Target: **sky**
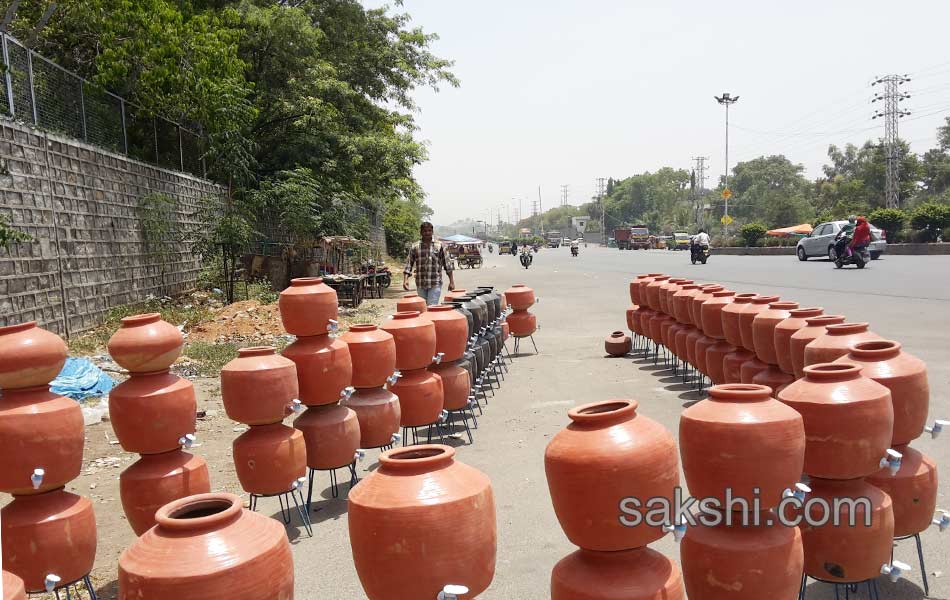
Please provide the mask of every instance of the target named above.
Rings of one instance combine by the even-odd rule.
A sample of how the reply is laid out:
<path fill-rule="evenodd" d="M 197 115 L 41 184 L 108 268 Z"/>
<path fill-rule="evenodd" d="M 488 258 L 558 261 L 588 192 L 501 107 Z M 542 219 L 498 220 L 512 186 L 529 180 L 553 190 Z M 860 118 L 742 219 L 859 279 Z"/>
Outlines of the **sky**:
<path fill-rule="evenodd" d="M 713 97 L 726 92 L 741 99 L 730 108 L 729 165 L 763 155 L 782 154 L 805 167 L 808 178 L 820 176 L 829 144 L 843 145 L 883 137 L 883 120 L 870 118 L 882 103 L 870 101 L 882 86 L 870 86 L 877 77 L 893 73 L 910 75 L 902 108 L 912 113 L 901 122 L 900 135 L 919 154 L 934 146 L 937 128 L 950 113 L 950 53 L 946 49 L 946 24 L 950 19 L 950 3 L 942 0 L 890 2 L 875 0 L 801 0 L 792 3 L 743 0 L 695 1 L 524 0 L 465 2 L 454 0 L 407 0 L 394 10 L 410 13 L 413 24 L 441 37 L 431 48 L 437 56 L 454 60 L 461 87 L 416 90 L 418 137 L 428 145 L 429 160 L 414 171 L 434 211 L 433 222 L 444 224 L 466 218 L 496 222 L 529 215 L 540 194 L 543 210 L 561 204 L 562 186 L 567 185 L 570 205 L 590 201 L 598 177 L 622 178 L 663 167 L 693 168 L 693 157 L 707 156 L 707 187 L 714 187 L 725 168 L 725 113 Z M 364 6 L 379 7 L 393 2 L 364 0 Z"/>

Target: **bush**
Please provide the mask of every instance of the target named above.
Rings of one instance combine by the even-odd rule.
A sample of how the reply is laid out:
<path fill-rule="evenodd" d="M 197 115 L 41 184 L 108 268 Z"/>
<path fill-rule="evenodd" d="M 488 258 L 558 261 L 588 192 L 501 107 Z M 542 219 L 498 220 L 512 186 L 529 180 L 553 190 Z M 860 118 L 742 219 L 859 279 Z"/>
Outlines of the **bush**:
<path fill-rule="evenodd" d="M 744 225 L 740 229 L 740 236 L 742 239 L 745 246 L 750 247 L 756 246 L 761 238 L 767 233 L 767 227 L 761 223 L 749 223 Z"/>
<path fill-rule="evenodd" d="M 943 229 L 941 236 L 941 240 L 942 242 L 946 242 L 950 241 L 950 227 L 947 227 Z"/>
<path fill-rule="evenodd" d="M 885 231 L 887 236 L 895 235 L 900 232 L 907 217 L 907 213 L 901 209 L 895 208 L 878 208 L 871 212 L 868 216 L 870 223 Z"/>
<path fill-rule="evenodd" d="M 919 205 L 911 212 L 911 227 L 920 232 L 920 240 L 930 242 L 936 241 L 938 237 L 944 229 L 950 226 L 950 205 L 931 202 Z"/>

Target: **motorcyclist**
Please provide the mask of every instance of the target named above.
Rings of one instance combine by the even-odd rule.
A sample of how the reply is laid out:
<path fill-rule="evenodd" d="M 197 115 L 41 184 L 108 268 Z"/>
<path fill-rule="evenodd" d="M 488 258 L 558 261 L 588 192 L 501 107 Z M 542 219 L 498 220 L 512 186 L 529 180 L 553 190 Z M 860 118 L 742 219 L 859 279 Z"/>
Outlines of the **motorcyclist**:
<path fill-rule="evenodd" d="M 517 256 L 518 254 L 518 246 L 516 242 L 517 241 L 512 241 L 511 248 L 511 254 Z"/>
<path fill-rule="evenodd" d="M 579 244 L 577 240 L 575 239 L 576 240 L 572 240 L 570 245 L 571 253 L 576 256 L 579 252 Z"/>
<path fill-rule="evenodd" d="M 700 228 L 696 234 L 690 238 L 690 242 L 691 252 L 696 252 L 704 247 L 708 247 L 710 242 L 710 238 L 703 228 Z"/>
<path fill-rule="evenodd" d="M 867 248 L 870 243 L 871 238 L 870 225 L 864 216 L 857 217 L 852 238 L 849 249 L 853 252 L 862 253 Z"/>
<path fill-rule="evenodd" d="M 851 256 L 851 243 L 856 225 L 857 217 L 854 215 L 850 215 L 846 224 L 842 226 L 835 238 L 835 251 L 840 256 Z"/>

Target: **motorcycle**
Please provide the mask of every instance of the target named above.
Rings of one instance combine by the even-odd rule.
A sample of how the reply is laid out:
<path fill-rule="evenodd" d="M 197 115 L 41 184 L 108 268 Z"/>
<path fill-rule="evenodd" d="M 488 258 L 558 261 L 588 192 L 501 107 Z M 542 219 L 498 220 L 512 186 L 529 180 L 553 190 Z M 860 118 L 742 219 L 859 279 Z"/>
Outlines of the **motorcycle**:
<path fill-rule="evenodd" d="M 488 249 L 489 253 L 493 253 L 493 245 L 489 244 L 488 247 Z"/>
<path fill-rule="evenodd" d="M 524 251 L 520 256 L 520 261 L 522 265 L 525 269 L 529 268 L 533 260 L 532 254 L 528 251 Z"/>
<path fill-rule="evenodd" d="M 572 246 L 571 249 L 571 253 L 573 257 L 577 257 L 579 254 L 579 248 L 576 246 Z"/>
<path fill-rule="evenodd" d="M 848 246 L 851 238 L 846 235 L 836 240 L 834 251 L 834 261 L 835 267 L 839 269 L 846 265 L 855 265 L 859 269 L 863 269 L 871 259 L 867 245 L 863 246 L 859 251 L 848 251 Z"/>
<path fill-rule="evenodd" d="M 708 245 L 703 245 L 691 244 L 691 263 L 695 265 L 698 262 L 700 262 L 705 265 L 710 254 L 710 249 Z"/>

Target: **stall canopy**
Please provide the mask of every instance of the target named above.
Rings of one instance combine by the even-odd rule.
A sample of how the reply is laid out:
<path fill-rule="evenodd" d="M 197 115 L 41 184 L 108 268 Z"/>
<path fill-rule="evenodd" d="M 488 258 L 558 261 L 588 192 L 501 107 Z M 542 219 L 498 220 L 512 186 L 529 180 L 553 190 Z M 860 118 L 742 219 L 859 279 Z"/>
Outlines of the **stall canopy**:
<path fill-rule="evenodd" d="M 441 241 L 449 243 L 458 244 L 480 244 L 484 241 L 479 239 L 466 236 L 461 234 L 457 234 L 451 236 L 440 238 Z"/>
<path fill-rule="evenodd" d="M 777 237 L 807 236 L 812 232 L 813 228 L 810 224 L 805 223 L 796 226 L 774 229 L 767 231 L 767 235 Z"/>

